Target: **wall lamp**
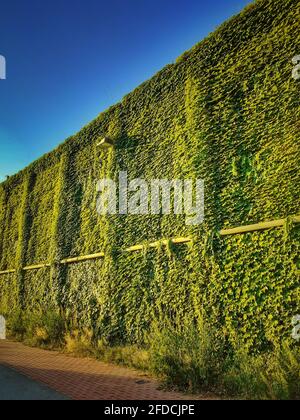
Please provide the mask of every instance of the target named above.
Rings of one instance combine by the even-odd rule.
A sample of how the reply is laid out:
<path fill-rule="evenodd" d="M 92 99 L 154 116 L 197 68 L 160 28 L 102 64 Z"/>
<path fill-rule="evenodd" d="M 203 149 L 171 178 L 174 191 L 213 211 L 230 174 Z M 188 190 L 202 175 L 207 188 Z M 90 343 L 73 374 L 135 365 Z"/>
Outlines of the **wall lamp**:
<path fill-rule="evenodd" d="M 105 137 L 96 145 L 100 148 L 103 149 L 108 149 L 114 147 L 114 142 L 111 138 Z"/>

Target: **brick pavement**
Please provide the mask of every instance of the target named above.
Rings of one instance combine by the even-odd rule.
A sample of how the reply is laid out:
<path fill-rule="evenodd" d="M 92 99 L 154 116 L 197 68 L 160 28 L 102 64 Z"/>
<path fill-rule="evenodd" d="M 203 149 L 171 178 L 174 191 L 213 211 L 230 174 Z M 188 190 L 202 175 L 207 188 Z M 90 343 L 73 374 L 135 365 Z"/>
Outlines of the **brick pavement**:
<path fill-rule="evenodd" d="M 166 392 L 159 389 L 159 383 L 155 380 L 138 371 L 131 369 L 101 362 L 93 359 L 85 358 L 78 358 L 56 352 L 27 347 L 20 343 L 8 341 L 0 341 L 0 364 L 10 367 L 36 381 L 42 383 L 64 395 L 74 400 L 178 400 L 191 399 L 195 400 L 214 399 L 211 395 L 193 396 L 189 396 L 176 392 Z"/>

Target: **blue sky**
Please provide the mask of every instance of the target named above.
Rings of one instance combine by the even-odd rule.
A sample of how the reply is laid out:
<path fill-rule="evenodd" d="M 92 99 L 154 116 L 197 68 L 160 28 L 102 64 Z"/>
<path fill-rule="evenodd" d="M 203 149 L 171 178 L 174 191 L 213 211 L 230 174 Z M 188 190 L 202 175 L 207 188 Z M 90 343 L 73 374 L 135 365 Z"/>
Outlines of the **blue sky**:
<path fill-rule="evenodd" d="M 224 21 L 244 8 L 251 0 L 50 0 L 4 0 L 1 5 L 0 18 L 0 54 L 7 58 L 7 80 L 0 80 L 0 182 L 7 175 L 11 175 L 56 146 L 111 105 L 119 101 L 126 94 L 202 39 Z"/>

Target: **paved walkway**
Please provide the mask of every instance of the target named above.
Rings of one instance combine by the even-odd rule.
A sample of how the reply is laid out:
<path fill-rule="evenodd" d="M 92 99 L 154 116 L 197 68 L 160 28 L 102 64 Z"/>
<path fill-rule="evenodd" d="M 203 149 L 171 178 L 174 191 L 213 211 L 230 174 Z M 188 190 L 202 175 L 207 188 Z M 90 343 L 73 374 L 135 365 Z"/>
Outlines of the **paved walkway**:
<path fill-rule="evenodd" d="M 67 398 L 46 386 L 42 384 L 38 383 L 15 371 L 11 369 L 4 366 L 0 366 L 0 401 L 16 401 L 25 400 L 25 401 L 66 400 Z"/>
<path fill-rule="evenodd" d="M 197 398 L 174 392 L 165 392 L 159 389 L 159 383 L 152 379 L 150 379 L 142 373 L 134 370 L 105 363 L 93 359 L 83 358 L 77 358 L 55 352 L 27 347 L 22 344 L 8 341 L 0 341 L 0 365 L 10 367 L 31 379 L 47 386 L 53 390 L 74 400 L 156 400 L 213 399 L 208 396 L 197 397 Z"/>

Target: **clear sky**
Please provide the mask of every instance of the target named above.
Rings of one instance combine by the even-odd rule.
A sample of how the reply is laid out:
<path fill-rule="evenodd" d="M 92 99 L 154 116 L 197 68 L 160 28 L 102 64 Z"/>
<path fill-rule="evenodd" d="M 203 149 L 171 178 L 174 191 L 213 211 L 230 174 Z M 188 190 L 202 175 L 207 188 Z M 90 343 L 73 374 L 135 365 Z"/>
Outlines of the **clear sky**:
<path fill-rule="evenodd" d="M 107 108 L 120 100 L 129 92 L 202 39 L 224 21 L 244 8 L 251 0 L 42 0 L 2 0 L 0 12 L 0 54 L 7 58 L 7 80 L 0 80 L 0 182 L 7 175 L 15 173 L 34 160 L 55 147 Z"/>

